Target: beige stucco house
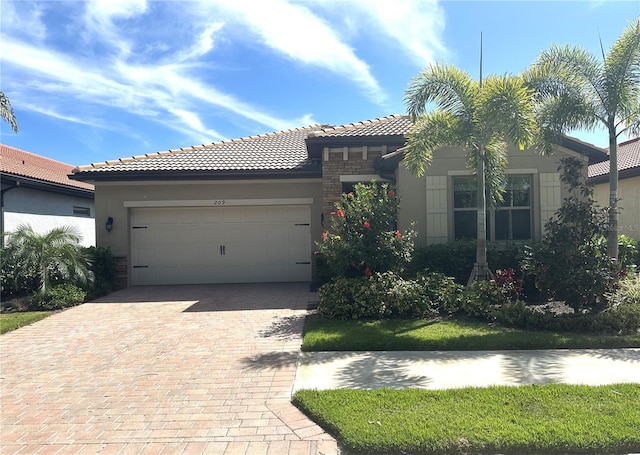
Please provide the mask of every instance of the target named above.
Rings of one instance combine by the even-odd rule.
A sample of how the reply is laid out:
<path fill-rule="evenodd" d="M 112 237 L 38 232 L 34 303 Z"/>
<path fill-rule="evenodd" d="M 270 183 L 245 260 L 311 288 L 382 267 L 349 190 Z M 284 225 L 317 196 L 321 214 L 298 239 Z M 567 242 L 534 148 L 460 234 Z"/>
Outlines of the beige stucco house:
<path fill-rule="evenodd" d="M 619 183 L 618 194 L 619 200 L 618 204 L 620 209 L 618 223 L 618 229 L 619 233 L 640 241 L 640 138 L 636 138 L 618 144 L 618 161 Z M 610 162 L 608 161 L 591 164 L 588 171 L 589 181 L 594 186 L 594 198 L 601 207 L 609 206 L 609 178 Z"/>
<path fill-rule="evenodd" d="M 402 152 L 410 122 L 408 116 L 396 115 L 341 126 L 319 125 L 83 166 L 74 170 L 73 178 L 95 184 L 97 245 L 109 247 L 118 260 L 121 282 L 128 285 L 288 281 L 310 281 L 312 272 L 311 257 L 335 202 L 357 182 L 388 181 L 396 184 L 401 200 L 398 227 L 405 228 L 415 221 L 421 245 L 475 235 L 472 175 L 466 169 L 464 151 L 451 149 L 438 150 L 425 176 L 418 178 L 408 173 L 402 162 Z M 563 193 L 557 169 L 561 156 L 577 156 L 586 164 L 606 160 L 606 154 L 600 149 L 567 137 L 552 157 L 543 157 L 531 150 L 512 150 L 509 162 L 509 184 L 505 206 L 490 214 L 490 239 L 497 241 L 540 239 L 544 222 L 560 205 Z M 109 219 L 112 223 L 112 230 L 105 229 Z"/>

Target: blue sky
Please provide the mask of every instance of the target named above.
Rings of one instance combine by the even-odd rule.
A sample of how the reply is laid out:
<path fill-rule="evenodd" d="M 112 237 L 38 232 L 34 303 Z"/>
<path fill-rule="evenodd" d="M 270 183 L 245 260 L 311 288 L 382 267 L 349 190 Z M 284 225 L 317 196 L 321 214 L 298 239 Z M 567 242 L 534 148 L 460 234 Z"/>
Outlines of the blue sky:
<path fill-rule="evenodd" d="M 484 74 L 516 73 L 529 66 L 541 51 L 553 44 L 581 45 L 600 56 L 600 37 L 607 51 L 629 22 L 640 15 L 640 0 L 563 1 L 324 0 L 320 1 L 264 0 L 165 0 L 21 1 L 0 0 L 0 86 L 13 104 L 21 132 L 15 136 L 6 122 L 0 122 L 1 143 L 76 165 L 259 134 L 317 123 L 343 124 L 404 112 L 403 95 L 409 81 L 432 61 L 451 63 L 478 77 L 480 32 L 484 42 Z M 606 132 L 576 132 L 572 135 L 602 147 L 607 145 Z"/>

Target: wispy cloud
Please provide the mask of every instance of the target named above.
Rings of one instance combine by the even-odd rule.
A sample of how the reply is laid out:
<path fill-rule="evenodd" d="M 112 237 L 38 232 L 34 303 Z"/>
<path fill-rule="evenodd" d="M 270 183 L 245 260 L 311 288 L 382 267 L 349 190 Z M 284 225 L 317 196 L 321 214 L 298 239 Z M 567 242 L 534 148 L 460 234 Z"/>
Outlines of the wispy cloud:
<path fill-rule="evenodd" d="M 0 59 L 4 73 L 21 81 L 11 91 L 17 94 L 13 103 L 53 118 L 131 133 L 126 123 L 115 116 L 101 123 L 99 117 L 113 111 L 159 123 L 186 136 L 211 141 L 225 138 L 209 124 L 215 116 L 224 116 L 226 121 L 256 125 L 278 130 L 315 122 L 311 113 L 283 118 L 276 113 L 280 106 L 261 106 L 238 86 L 232 91 L 216 77 L 226 63 L 217 53 L 220 47 L 231 42 L 277 55 L 285 65 L 302 65 L 335 79 L 337 84 L 351 84 L 355 91 L 379 106 L 386 106 L 387 95 L 364 56 L 356 50 L 344 21 L 334 22 L 335 14 L 344 14 L 358 34 L 377 33 L 419 62 L 429 61 L 446 50 L 439 39 L 444 23 L 442 11 L 435 0 L 351 0 L 347 3 L 329 0 L 319 3 L 291 0 L 205 0 L 177 2 L 158 2 L 151 0 L 91 0 L 80 2 L 35 2 L 2 0 L 2 16 Z"/>
<path fill-rule="evenodd" d="M 325 69 L 354 82 L 374 103 L 383 104 L 386 100 L 386 94 L 372 73 L 368 64 L 358 56 L 352 48 L 340 38 L 339 34 L 326 22 L 308 8 L 306 3 L 291 3 L 284 0 L 263 0 L 259 1 L 233 0 L 202 0 L 201 7 L 205 9 L 222 10 L 234 21 L 242 23 L 251 34 L 259 38 L 263 44 L 297 62 Z"/>

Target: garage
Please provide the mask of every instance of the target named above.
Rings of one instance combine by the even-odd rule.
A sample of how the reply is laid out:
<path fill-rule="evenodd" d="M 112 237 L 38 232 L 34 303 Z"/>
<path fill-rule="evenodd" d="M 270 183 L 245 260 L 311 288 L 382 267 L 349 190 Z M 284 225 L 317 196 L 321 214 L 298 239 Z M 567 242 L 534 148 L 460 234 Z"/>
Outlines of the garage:
<path fill-rule="evenodd" d="M 178 207 L 146 207 L 130 208 L 131 274 L 131 285 L 189 284 L 275 282 L 311 281 L 311 251 L 310 210 L 308 205 L 254 205 L 248 206 Z"/>

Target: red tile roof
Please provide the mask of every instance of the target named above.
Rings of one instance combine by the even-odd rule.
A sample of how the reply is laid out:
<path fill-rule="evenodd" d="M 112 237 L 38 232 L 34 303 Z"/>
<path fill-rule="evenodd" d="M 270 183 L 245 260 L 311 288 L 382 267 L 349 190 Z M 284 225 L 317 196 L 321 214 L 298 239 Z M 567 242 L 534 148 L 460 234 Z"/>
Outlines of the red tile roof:
<path fill-rule="evenodd" d="M 311 133 L 327 125 L 314 125 L 306 127 L 208 144 L 137 156 L 77 167 L 73 172 L 83 174 L 101 172 L 110 172 L 181 171 L 205 172 L 214 171 L 275 171 L 302 170 L 312 165 L 306 149 L 305 139 Z"/>
<path fill-rule="evenodd" d="M 617 148 L 618 172 L 626 171 L 630 171 L 633 169 L 640 169 L 640 137 L 619 143 Z M 590 165 L 588 171 L 589 178 L 594 178 L 607 175 L 609 174 L 610 166 L 610 161 L 604 161 L 602 162 Z"/>
<path fill-rule="evenodd" d="M 391 115 L 389 116 L 338 126 L 332 126 L 323 128 L 310 134 L 310 137 L 336 137 L 359 136 L 404 136 L 408 131 L 411 125 L 411 121 L 408 115 Z"/>
<path fill-rule="evenodd" d="M 4 173 L 28 178 L 41 181 L 87 190 L 94 191 L 94 186 L 88 183 L 72 180 L 68 176 L 74 168 L 74 166 L 12 147 L 0 143 L 0 171 Z"/>

